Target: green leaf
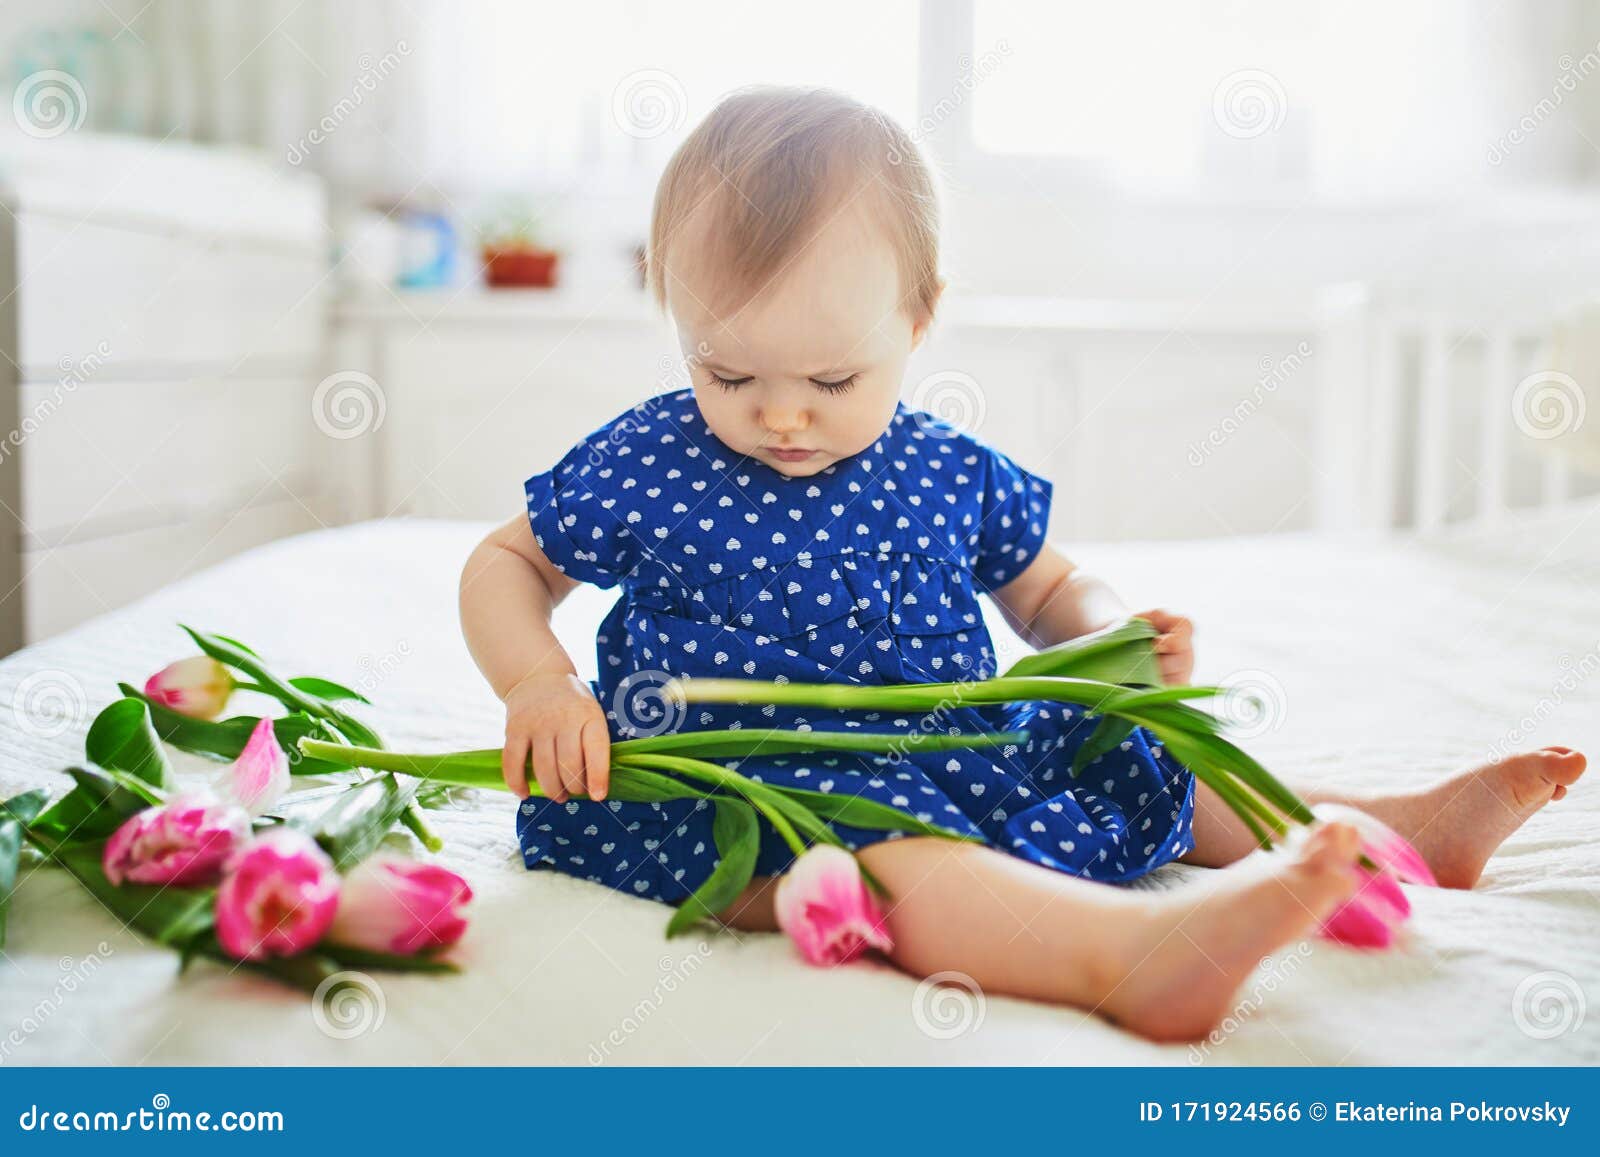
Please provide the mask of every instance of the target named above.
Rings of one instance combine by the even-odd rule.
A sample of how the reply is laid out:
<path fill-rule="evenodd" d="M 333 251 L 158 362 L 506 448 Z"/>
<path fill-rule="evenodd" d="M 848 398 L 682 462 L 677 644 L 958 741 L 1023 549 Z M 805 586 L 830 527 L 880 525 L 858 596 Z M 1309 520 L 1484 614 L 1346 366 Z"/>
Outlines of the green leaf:
<path fill-rule="evenodd" d="M 1136 725 L 1131 721 L 1116 715 L 1108 715 L 1101 718 L 1095 729 L 1076 752 L 1069 773 L 1075 778 L 1096 759 L 1116 749 L 1133 731 Z"/>
<path fill-rule="evenodd" d="M 244 970 L 268 977 L 288 986 L 314 994 L 322 983 L 344 969 L 344 965 L 323 951 L 320 944 L 316 950 L 287 958 L 269 958 L 257 961 L 240 961 L 230 956 L 222 949 L 215 936 L 214 928 L 206 928 L 183 945 L 180 968 L 185 969 L 197 958 L 211 959 L 230 971 Z"/>
<path fill-rule="evenodd" d="M 9 906 L 17 880 L 20 854 L 24 841 L 24 827 L 35 819 L 48 800 L 48 793 L 42 789 L 34 789 L 0 803 L 0 948 L 4 947 Z"/>
<path fill-rule="evenodd" d="M 69 872 L 116 918 L 148 938 L 168 946 L 182 948 L 212 928 L 216 890 L 211 888 L 186 888 L 133 884 L 113 885 L 105 876 L 101 865 L 104 849 L 104 841 L 55 847 L 49 853 L 51 859 Z"/>
<path fill-rule="evenodd" d="M 164 740 L 183 751 L 230 763 L 241 754 L 259 720 L 259 716 L 235 716 L 219 721 L 194 719 L 153 702 L 128 684 L 118 684 L 125 696 L 141 700 L 148 706 L 154 730 Z M 321 721 L 303 712 L 296 712 L 273 720 L 275 735 L 288 756 L 291 773 L 295 775 L 331 775 L 345 770 L 344 766 L 307 757 L 300 751 L 299 740 L 306 737 L 326 739 L 331 737 Z"/>
<path fill-rule="evenodd" d="M 404 972 L 437 973 L 451 973 L 459 971 L 458 965 L 430 954 L 405 955 L 361 949 L 325 941 L 317 946 L 319 952 L 333 959 L 344 969 L 377 970 Z"/>
<path fill-rule="evenodd" d="M 88 759 L 104 768 L 125 772 L 163 791 L 170 790 L 173 784 L 172 773 L 146 703 L 138 698 L 122 698 L 108 705 L 91 723 L 84 744 Z"/>
<path fill-rule="evenodd" d="M 131 786 L 144 784 L 131 776 L 122 781 L 102 769 L 71 767 L 65 772 L 74 779 L 76 786 L 65 794 L 31 824 L 29 829 L 56 842 L 78 842 L 103 840 L 111 835 L 127 818 L 151 805 L 151 798 Z"/>
<path fill-rule="evenodd" d="M 213 637 L 249 655 L 259 657 L 257 652 L 243 643 L 224 635 L 214 633 Z"/>
<path fill-rule="evenodd" d="M 341 871 L 347 871 L 376 850 L 405 810 L 416 790 L 416 781 L 410 780 L 403 786 L 393 774 L 385 773 L 356 784 L 338 795 L 313 824 L 313 834 Z"/>
<path fill-rule="evenodd" d="M 719 854 L 719 863 L 702 885 L 680 905 L 669 922 L 666 933 L 669 938 L 687 931 L 700 920 L 713 919 L 732 904 L 748 885 L 753 877 L 759 848 L 759 827 L 753 807 L 737 799 L 721 797 L 714 800 L 716 814 L 713 826 L 713 838 Z"/>
<path fill-rule="evenodd" d="M 773 787 L 776 791 L 800 801 L 816 814 L 830 821 L 870 830 L 903 831 L 909 833 L 983 843 L 982 839 L 928 822 L 893 807 L 865 797 L 847 794 L 825 793 L 789 787 Z"/>
<path fill-rule="evenodd" d="M 258 656 L 222 636 L 210 635 L 180 624 L 204 653 L 228 666 L 244 672 L 254 679 L 262 692 L 276 698 L 292 711 L 302 711 L 325 722 L 337 731 L 340 736 L 358 745 L 380 748 L 384 745 L 375 732 L 325 699 L 305 691 L 270 671 Z"/>
<path fill-rule="evenodd" d="M 1056 676 L 1092 679 L 1121 685 L 1161 687 L 1160 667 L 1152 645 L 1158 631 L 1145 619 L 1132 618 L 1113 626 L 1022 657 L 1003 673 L 1002 677 Z"/>
<path fill-rule="evenodd" d="M 312 676 L 290 677 L 289 684 L 302 691 L 328 701 L 345 700 L 353 700 L 370 705 L 370 701 L 361 693 L 330 680 Z"/>

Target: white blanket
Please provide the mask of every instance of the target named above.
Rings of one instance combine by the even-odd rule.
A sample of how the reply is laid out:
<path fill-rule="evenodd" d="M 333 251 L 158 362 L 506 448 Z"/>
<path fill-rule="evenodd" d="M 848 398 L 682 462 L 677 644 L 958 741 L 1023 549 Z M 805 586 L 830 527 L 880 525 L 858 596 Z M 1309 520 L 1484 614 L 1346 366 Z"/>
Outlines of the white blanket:
<path fill-rule="evenodd" d="M 458 977 L 389 976 L 349 1025 L 315 1018 L 307 997 L 206 962 L 179 978 L 173 953 L 140 943 L 59 871 L 36 869 L 17 890 L 0 974 L 0 1063 L 234 1064 L 777 1063 L 1593 1063 L 1600 1059 L 1600 1011 L 1583 1007 L 1599 990 L 1600 780 L 1544 810 L 1507 843 L 1472 893 L 1416 890 L 1413 934 L 1406 950 L 1372 957 L 1317 943 L 1264 961 L 1223 1032 L 1200 1048 L 1154 1046 L 1077 1011 L 925 988 L 883 964 L 814 971 L 800 963 L 780 936 L 716 933 L 665 942 L 666 908 L 549 872 L 526 872 L 517 857 L 511 797 L 486 791 L 437 816 L 448 864 L 469 875 L 478 895 Z M 1439 545 L 1338 543 L 1305 537 L 1068 549 L 1118 583 L 1134 604 L 1177 607 L 1197 618 L 1201 681 L 1242 673 L 1276 702 L 1277 727 L 1247 744 L 1283 775 L 1356 785 L 1415 782 L 1484 759 L 1492 749 L 1560 742 L 1600 752 L 1600 516 L 1589 506 L 1511 533 Z M 446 749 L 497 744 L 502 715 L 467 657 L 455 623 L 455 579 L 481 525 L 394 521 L 313 534 L 264 547 L 0 663 L 0 790 L 67 786 L 59 769 L 80 758 L 88 719 L 130 682 L 191 651 L 177 621 L 243 638 L 287 674 L 316 673 L 367 689 L 376 726 L 395 747 Z M 584 587 L 557 614 L 563 640 L 586 675 L 594 674 L 593 629 L 615 594 Z M 1172 882 L 1198 870 L 1174 865 L 1154 878 Z M 1006 658 L 1018 644 L 992 615 Z M 65 724 L 51 724 L 47 703 L 67 709 Z"/>

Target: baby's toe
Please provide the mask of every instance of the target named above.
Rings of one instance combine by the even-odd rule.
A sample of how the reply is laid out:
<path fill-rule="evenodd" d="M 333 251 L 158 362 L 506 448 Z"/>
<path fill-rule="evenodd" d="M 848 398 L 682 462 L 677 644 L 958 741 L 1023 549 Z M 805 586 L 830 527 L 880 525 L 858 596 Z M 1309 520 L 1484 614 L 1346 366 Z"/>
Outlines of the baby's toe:
<path fill-rule="evenodd" d="M 1583 753 L 1569 748 L 1552 746 L 1543 749 L 1539 752 L 1540 776 L 1552 784 L 1561 787 L 1569 786 L 1577 781 L 1586 769 L 1587 761 Z"/>

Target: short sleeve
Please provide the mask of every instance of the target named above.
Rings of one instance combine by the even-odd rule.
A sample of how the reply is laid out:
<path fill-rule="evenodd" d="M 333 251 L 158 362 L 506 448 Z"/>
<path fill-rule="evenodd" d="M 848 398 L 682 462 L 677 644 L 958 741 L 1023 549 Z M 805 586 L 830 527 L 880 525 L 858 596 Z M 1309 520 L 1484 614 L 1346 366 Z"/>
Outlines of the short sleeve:
<path fill-rule="evenodd" d="M 994 590 L 1002 587 L 1022 573 L 1038 554 L 1047 538 L 1053 482 L 1021 467 L 1004 454 L 991 448 L 985 448 L 986 470 L 980 525 L 978 529 L 974 575 L 983 590 Z"/>
<path fill-rule="evenodd" d="M 551 469 L 531 476 L 524 485 L 528 516 L 535 540 L 550 561 L 570 578 L 604 588 L 614 587 L 635 568 L 643 553 L 641 544 L 628 526 L 628 505 L 620 500 L 625 494 L 613 456 L 607 456 L 603 432 L 574 445 Z"/>

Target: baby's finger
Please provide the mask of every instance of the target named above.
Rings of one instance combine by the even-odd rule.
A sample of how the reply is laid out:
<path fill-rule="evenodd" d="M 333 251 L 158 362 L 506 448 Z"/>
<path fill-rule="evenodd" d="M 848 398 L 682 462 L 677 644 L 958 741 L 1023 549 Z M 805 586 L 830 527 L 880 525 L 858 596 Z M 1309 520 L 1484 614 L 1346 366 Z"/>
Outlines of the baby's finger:
<path fill-rule="evenodd" d="M 591 719 L 582 729 L 582 738 L 589 796 L 595 800 L 604 800 L 609 790 L 610 771 L 609 766 L 609 734 L 603 721 Z"/>
<path fill-rule="evenodd" d="M 519 798 L 528 796 L 527 781 L 527 758 L 529 747 L 528 737 L 520 733 L 508 733 L 502 752 L 502 772 L 504 781 L 511 792 Z"/>
<path fill-rule="evenodd" d="M 1186 682 L 1191 671 L 1191 664 L 1186 656 L 1179 655 L 1163 657 L 1160 662 L 1160 667 L 1164 684 L 1181 684 Z"/>
<path fill-rule="evenodd" d="M 581 795 L 586 793 L 581 737 L 578 730 L 571 727 L 564 727 L 558 732 L 555 743 L 555 754 L 561 782 L 567 792 Z"/>
<path fill-rule="evenodd" d="M 553 737 L 546 735 L 534 737 L 530 753 L 536 778 L 544 794 L 554 802 L 563 803 L 568 799 L 567 794 L 558 771 Z"/>

